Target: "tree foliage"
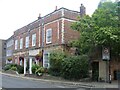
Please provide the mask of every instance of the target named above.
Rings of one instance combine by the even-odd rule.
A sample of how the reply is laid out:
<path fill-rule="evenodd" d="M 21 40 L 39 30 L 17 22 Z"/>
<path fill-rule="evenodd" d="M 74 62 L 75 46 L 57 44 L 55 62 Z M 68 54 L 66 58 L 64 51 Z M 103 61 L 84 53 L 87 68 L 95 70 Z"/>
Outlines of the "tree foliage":
<path fill-rule="evenodd" d="M 86 55 L 83 55 L 79 56 L 70 56 L 64 59 L 62 62 L 61 76 L 67 79 L 79 79 L 88 77 L 89 69 L 89 60 L 87 56 Z"/>
<path fill-rule="evenodd" d="M 79 22 L 73 23 L 72 27 L 75 31 L 76 30 L 80 32 L 80 39 L 72 44 L 80 48 L 80 52 L 84 54 L 85 53 L 91 52 L 92 48 L 93 48 L 99 45 L 100 46 L 106 46 L 110 47 L 111 51 L 113 55 L 117 55 L 117 57 L 120 53 L 120 28 L 119 26 L 120 22 L 119 18 L 120 12 L 119 14 L 120 10 L 119 5 L 116 3 L 108 2 L 104 2 L 106 3 L 101 3 L 101 4 L 95 11 L 91 17 L 87 15 L 82 18 L 79 19 L 81 20 L 77 21 Z"/>
<path fill-rule="evenodd" d="M 50 55 L 50 59 L 49 57 L 50 61 L 50 66 L 49 70 L 50 74 L 54 75 L 55 76 L 60 76 L 60 72 L 62 67 L 61 63 L 62 65 L 62 61 L 66 56 L 63 52 L 57 51 L 52 52 Z"/>

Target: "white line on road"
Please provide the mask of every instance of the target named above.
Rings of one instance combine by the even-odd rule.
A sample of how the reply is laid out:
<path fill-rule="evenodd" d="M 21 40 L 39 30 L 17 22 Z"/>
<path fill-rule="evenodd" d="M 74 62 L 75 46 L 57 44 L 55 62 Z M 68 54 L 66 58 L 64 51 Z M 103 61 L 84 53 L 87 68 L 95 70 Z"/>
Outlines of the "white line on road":
<path fill-rule="evenodd" d="M 66 88 L 63 86 L 55 86 L 58 88 Z"/>

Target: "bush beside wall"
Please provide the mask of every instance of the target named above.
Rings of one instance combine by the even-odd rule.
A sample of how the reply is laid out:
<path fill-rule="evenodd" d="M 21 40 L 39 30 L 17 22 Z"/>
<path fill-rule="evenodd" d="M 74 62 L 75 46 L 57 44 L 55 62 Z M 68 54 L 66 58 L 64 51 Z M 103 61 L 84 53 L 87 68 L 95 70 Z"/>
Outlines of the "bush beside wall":
<path fill-rule="evenodd" d="M 64 59 L 62 63 L 62 65 L 61 76 L 67 79 L 80 79 L 88 77 L 89 69 L 89 61 L 87 60 L 89 60 L 87 56 L 85 55 L 81 55 L 83 56 L 70 56 Z"/>

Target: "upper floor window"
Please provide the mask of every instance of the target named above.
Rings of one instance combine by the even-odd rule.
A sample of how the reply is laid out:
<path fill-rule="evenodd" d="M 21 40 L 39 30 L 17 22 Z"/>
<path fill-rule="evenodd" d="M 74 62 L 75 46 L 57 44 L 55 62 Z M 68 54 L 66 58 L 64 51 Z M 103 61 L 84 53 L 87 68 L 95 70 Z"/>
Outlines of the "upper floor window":
<path fill-rule="evenodd" d="M 24 48 L 23 47 L 23 38 L 21 38 L 20 41 L 20 49 Z"/>
<path fill-rule="evenodd" d="M 33 34 L 32 37 L 32 46 L 36 46 L 36 34 Z"/>
<path fill-rule="evenodd" d="M 26 39 L 26 43 L 25 44 L 27 49 L 29 46 L 29 36 L 27 36 Z"/>
<path fill-rule="evenodd" d="M 12 46 L 14 42 L 13 40 L 14 39 L 10 40 L 7 42 L 7 47 L 8 47 Z"/>
<path fill-rule="evenodd" d="M 47 29 L 46 32 L 46 42 L 47 44 L 52 43 L 52 29 Z"/>
<path fill-rule="evenodd" d="M 11 50 L 6 50 L 6 56 L 12 56 L 13 51 Z"/>
<path fill-rule="evenodd" d="M 15 40 L 15 51 L 18 47 L 18 40 Z"/>

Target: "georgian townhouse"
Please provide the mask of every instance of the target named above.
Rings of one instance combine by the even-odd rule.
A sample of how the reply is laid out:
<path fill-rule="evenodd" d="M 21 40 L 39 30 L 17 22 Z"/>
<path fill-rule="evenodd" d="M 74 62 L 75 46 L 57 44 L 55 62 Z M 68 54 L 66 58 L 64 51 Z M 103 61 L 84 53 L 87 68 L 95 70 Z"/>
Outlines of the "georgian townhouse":
<path fill-rule="evenodd" d="M 11 63 L 12 63 L 13 59 L 13 44 L 14 46 L 13 34 L 11 37 L 6 40 L 6 64 Z"/>
<path fill-rule="evenodd" d="M 32 74 L 32 69 L 31 71 L 32 63 L 34 63 L 39 64 L 46 68 L 49 68 L 49 62 L 48 58 L 50 53 L 54 50 L 61 50 L 68 53 L 74 52 L 74 49 L 69 48 L 67 45 L 70 41 L 74 40 L 79 38 L 79 32 L 72 30 L 70 26 L 71 26 L 71 23 L 75 22 L 78 20 L 78 16 L 82 17 L 82 16 L 86 14 L 86 12 L 85 7 L 81 4 L 80 8 L 80 12 L 71 10 L 64 8 L 57 9 L 54 11 L 45 16 L 42 17 L 39 15 L 38 19 L 32 22 L 27 25 L 22 27 L 15 31 L 14 30 L 13 41 L 14 42 L 13 49 L 13 55 L 12 59 L 13 63 L 14 63 L 25 66 L 24 67 L 24 74 L 26 74 L 26 67 L 30 66 L 29 67 L 29 74 Z M 92 75 L 94 78 L 97 74 L 97 78 L 101 78 L 102 80 L 107 81 L 109 78 L 109 70 L 111 71 L 111 75 L 112 79 L 117 79 L 118 75 L 118 70 L 119 72 L 120 68 L 117 67 L 120 66 L 119 60 L 116 62 L 113 57 L 112 60 L 111 58 L 110 64 L 107 62 L 102 60 L 102 48 L 96 47 L 94 51 L 94 53 L 91 53 L 90 57 L 92 69 Z M 8 44 L 6 57 L 7 55 L 6 62 L 10 57 L 10 52 L 12 45 L 8 46 L 10 45 Z M 9 43 L 12 38 L 11 38 L 7 40 L 7 43 Z"/>
<path fill-rule="evenodd" d="M 79 13 L 81 12 L 65 9 L 67 8 L 59 8 L 61 9 L 57 9 L 51 13 L 47 15 L 42 17 L 39 15 L 38 19 L 31 23 L 19 29 L 14 32 L 14 50 L 13 57 L 14 63 L 21 64 L 19 65 L 24 65 L 24 74 L 26 74 L 26 67 L 27 67 L 26 63 L 29 63 L 29 73 L 32 74 L 31 67 L 32 67 L 32 63 L 41 63 L 42 66 L 43 64 L 43 67 L 48 68 L 49 66 L 49 62 L 48 57 L 50 52 L 54 50 L 59 50 L 66 51 L 67 45 L 70 42 L 68 41 L 74 40 L 79 38 L 79 34 L 77 31 L 73 31 L 71 28 L 71 23 L 75 22 L 78 20 L 78 16 L 83 15 Z M 42 56 L 42 58 L 38 60 L 37 60 L 36 56 L 41 54 Z M 85 14 L 84 12 L 83 14 Z"/>

